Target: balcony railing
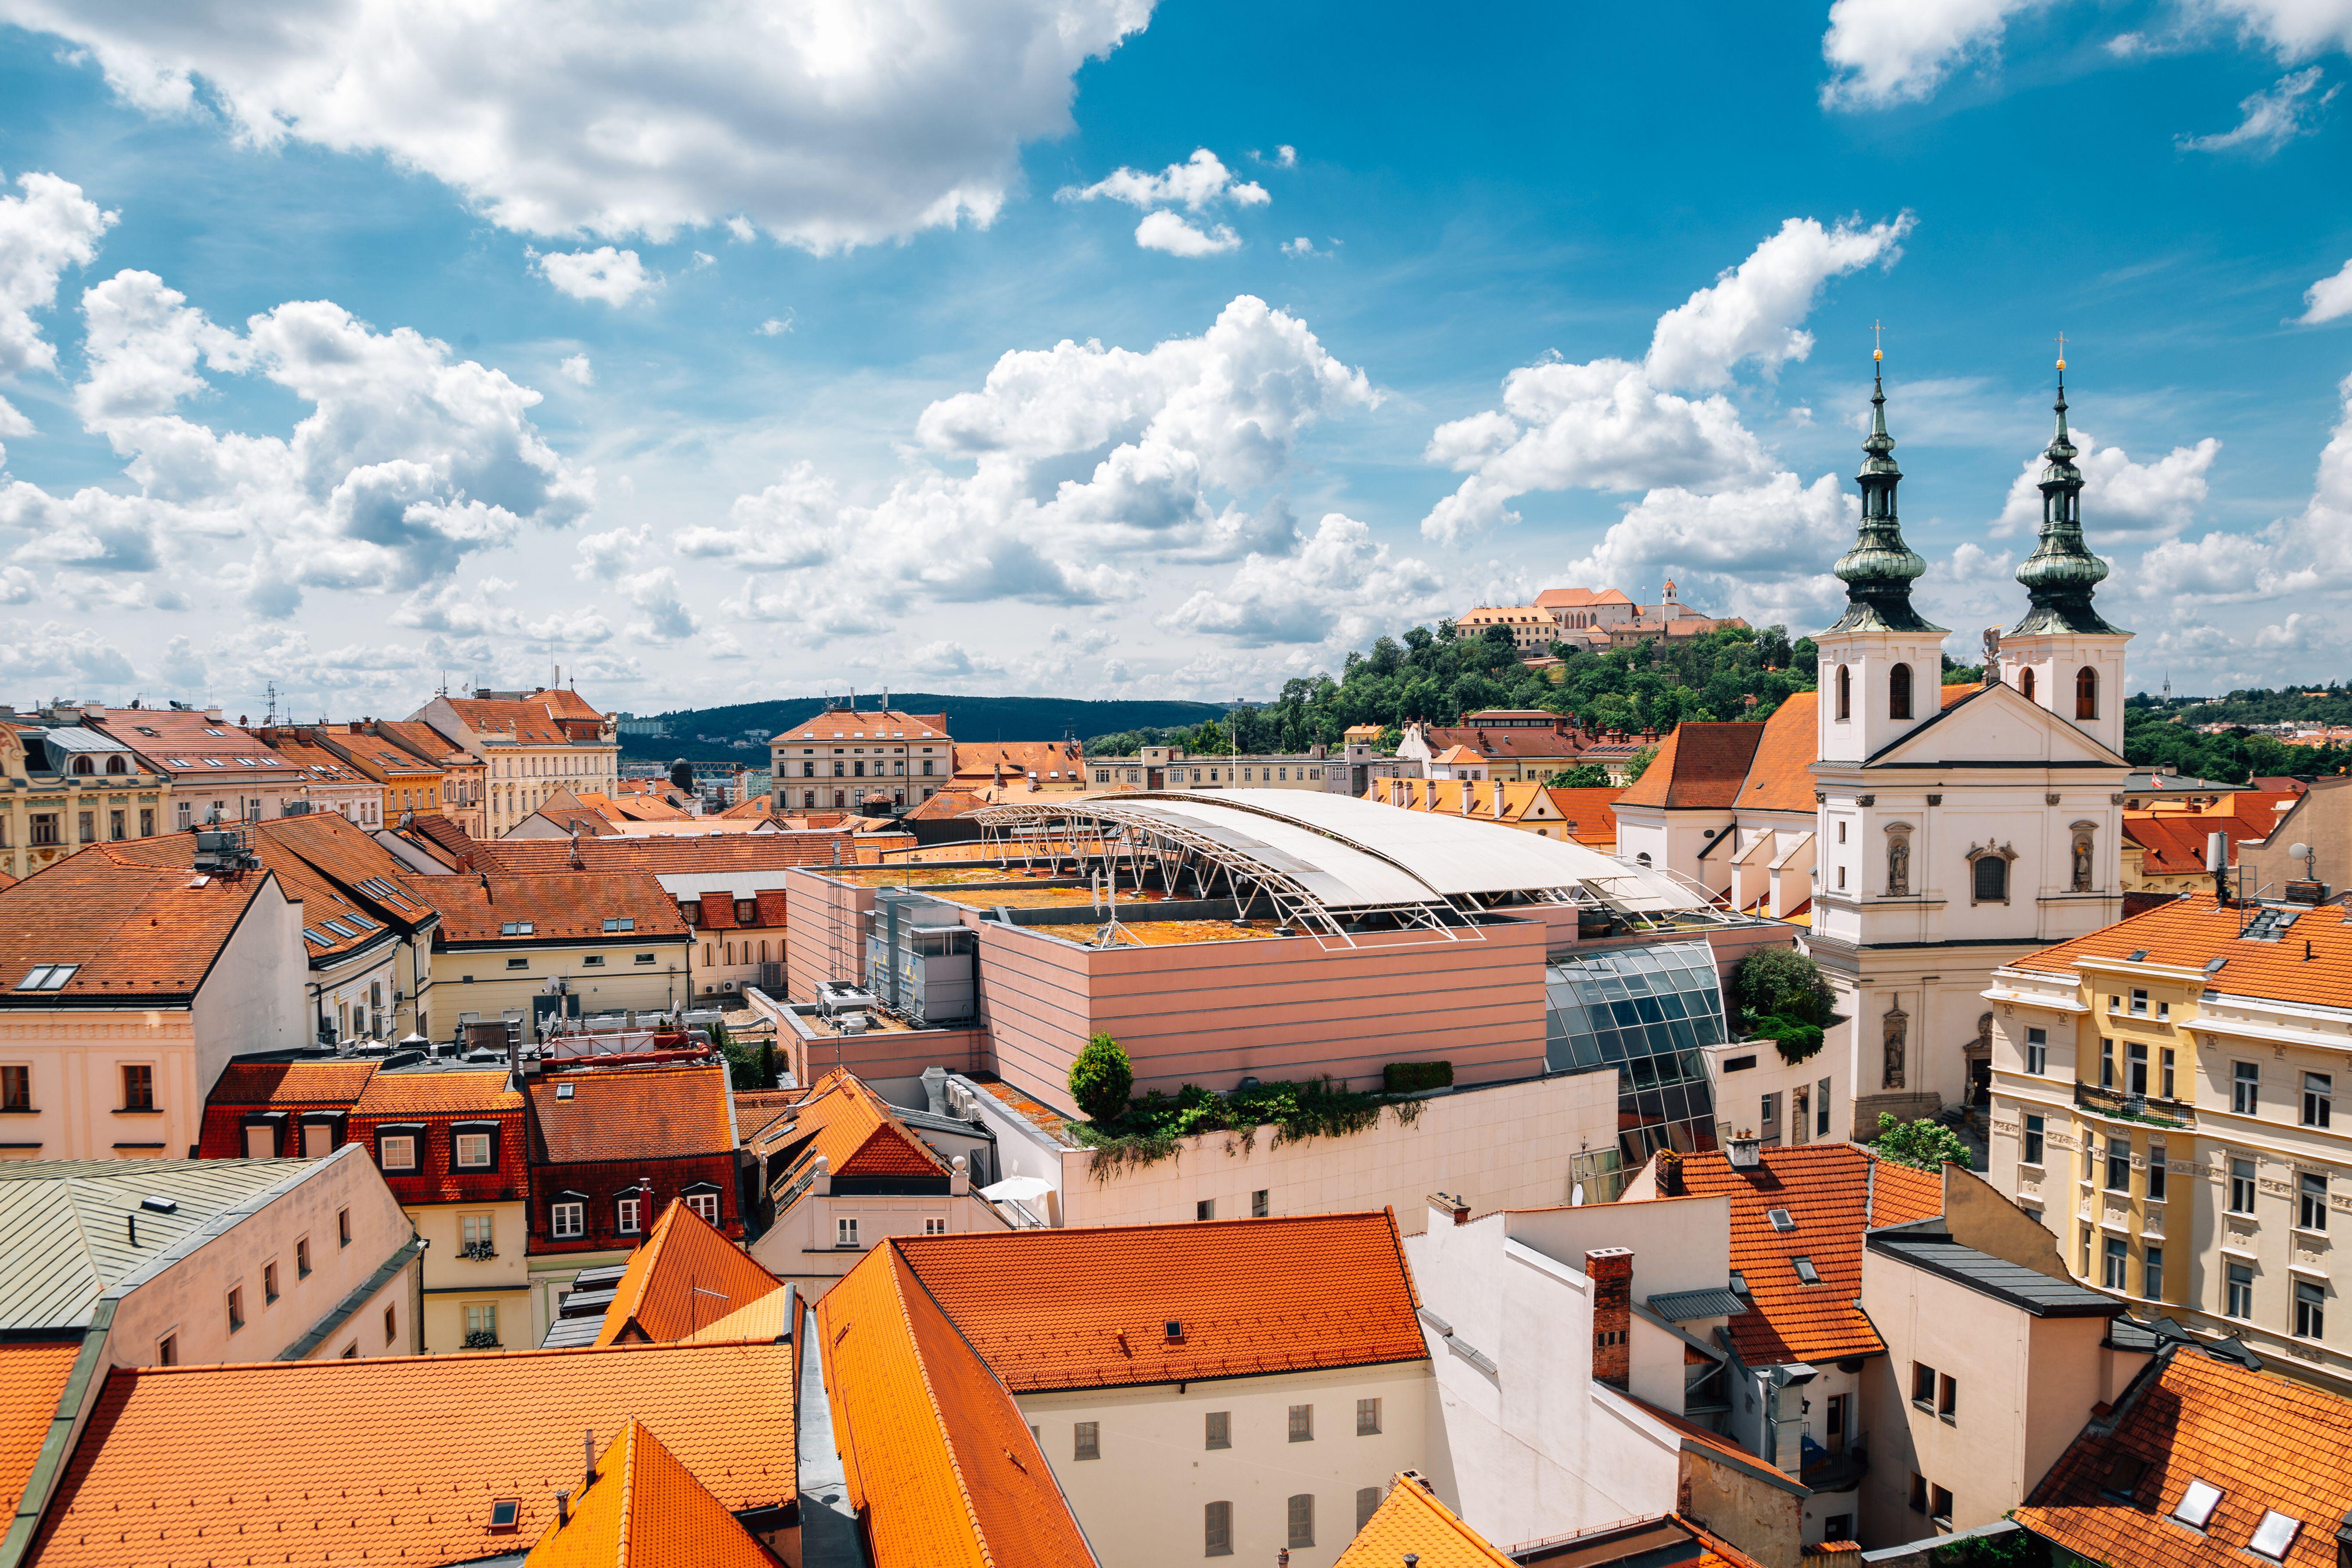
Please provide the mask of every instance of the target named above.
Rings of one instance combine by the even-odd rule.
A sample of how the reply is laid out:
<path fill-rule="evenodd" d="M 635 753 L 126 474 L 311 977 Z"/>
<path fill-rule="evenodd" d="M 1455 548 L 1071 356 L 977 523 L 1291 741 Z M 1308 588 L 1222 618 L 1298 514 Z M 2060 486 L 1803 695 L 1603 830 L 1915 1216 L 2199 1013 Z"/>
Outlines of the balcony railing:
<path fill-rule="evenodd" d="M 2158 1097 L 2136 1095 L 2078 1082 L 2074 1087 L 2074 1100 L 2077 1107 L 2107 1117 L 2169 1127 L 2193 1128 L 2195 1121 L 2194 1108 L 2188 1103 Z"/>

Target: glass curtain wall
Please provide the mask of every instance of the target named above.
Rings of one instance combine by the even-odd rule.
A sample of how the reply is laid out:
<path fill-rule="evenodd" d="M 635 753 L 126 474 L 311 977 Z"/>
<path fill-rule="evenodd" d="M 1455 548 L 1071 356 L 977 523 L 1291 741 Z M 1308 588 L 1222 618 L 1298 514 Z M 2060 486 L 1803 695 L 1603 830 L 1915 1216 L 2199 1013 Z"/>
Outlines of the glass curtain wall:
<path fill-rule="evenodd" d="M 1714 1149 L 1716 1125 L 1700 1048 L 1727 1039 L 1718 973 L 1711 944 L 1700 940 L 1556 957 L 1547 963 L 1547 1070 L 1572 1074 L 1613 1068 L 1619 1076 L 1619 1143 L 1627 1166 L 1638 1166 L 1661 1147 L 1685 1152 Z"/>

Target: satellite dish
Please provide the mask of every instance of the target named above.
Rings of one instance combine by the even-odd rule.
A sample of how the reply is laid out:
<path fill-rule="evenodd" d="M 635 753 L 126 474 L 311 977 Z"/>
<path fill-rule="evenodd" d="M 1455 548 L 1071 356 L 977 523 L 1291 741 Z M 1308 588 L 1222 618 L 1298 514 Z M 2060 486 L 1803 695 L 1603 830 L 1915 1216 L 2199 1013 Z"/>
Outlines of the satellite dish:
<path fill-rule="evenodd" d="M 2300 842 L 2290 845 L 2288 852 L 2291 858 L 2298 860 L 2306 859 L 2310 854 L 2309 845 Z"/>
<path fill-rule="evenodd" d="M 1583 1183 L 1579 1182 L 1572 1186 L 1570 1200 L 1570 1206 L 1583 1206 L 1585 1196 Z"/>

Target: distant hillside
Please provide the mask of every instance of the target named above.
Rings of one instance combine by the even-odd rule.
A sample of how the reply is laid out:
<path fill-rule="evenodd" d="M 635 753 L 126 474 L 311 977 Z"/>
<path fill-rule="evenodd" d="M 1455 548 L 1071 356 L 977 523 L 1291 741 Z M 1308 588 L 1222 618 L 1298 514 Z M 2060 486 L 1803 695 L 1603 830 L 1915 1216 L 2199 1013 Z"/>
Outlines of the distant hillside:
<path fill-rule="evenodd" d="M 889 706 L 905 712 L 946 713 L 950 734 L 962 742 L 1055 741 L 1074 732 L 1079 739 L 1148 727 L 1190 727 L 1226 712 L 1221 705 L 1184 700 L 1094 700 L 1024 697 L 982 697 L 893 691 Z M 802 698 L 639 716 L 659 718 L 670 730 L 666 737 L 623 735 L 623 755 L 635 760 L 740 761 L 751 765 L 765 764 L 768 738 L 825 710 L 824 698 Z M 858 705 L 870 710 L 879 705 L 878 698 L 862 697 Z"/>

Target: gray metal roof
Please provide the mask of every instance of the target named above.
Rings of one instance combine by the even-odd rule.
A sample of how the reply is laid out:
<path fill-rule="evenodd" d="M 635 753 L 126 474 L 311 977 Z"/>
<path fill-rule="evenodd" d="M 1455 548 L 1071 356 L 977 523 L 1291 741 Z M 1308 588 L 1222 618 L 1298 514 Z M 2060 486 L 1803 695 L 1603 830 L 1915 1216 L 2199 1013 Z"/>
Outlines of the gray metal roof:
<path fill-rule="evenodd" d="M 2068 1279 L 2061 1279 L 1964 1246 L 1948 1236 L 1877 1233 L 1867 1237 L 1868 1249 L 1894 1257 L 1995 1298 L 2038 1317 L 2119 1316 L 2126 1310 L 2121 1301 Z"/>
<path fill-rule="evenodd" d="M 327 1163 L 303 1160 L 0 1162 L 0 1330 L 86 1328 L 97 1300 L 110 1289 L 134 1282 L 192 1252 Z M 177 1205 L 173 1213 L 142 1206 L 149 1197 Z M 351 1146 L 336 1154 L 366 1158 L 364 1150 Z M 138 1244 L 130 1240 L 134 1217 Z"/>
<path fill-rule="evenodd" d="M 41 731 L 41 738 L 54 752 L 131 752 L 132 747 L 97 730 L 59 726 Z"/>
<path fill-rule="evenodd" d="M 1748 1310 L 1748 1305 L 1727 1288 L 1654 1294 L 1648 1297 L 1645 1303 L 1650 1310 L 1668 1321 L 1676 1323 L 1708 1317 L 1737 1317 Z"/>

